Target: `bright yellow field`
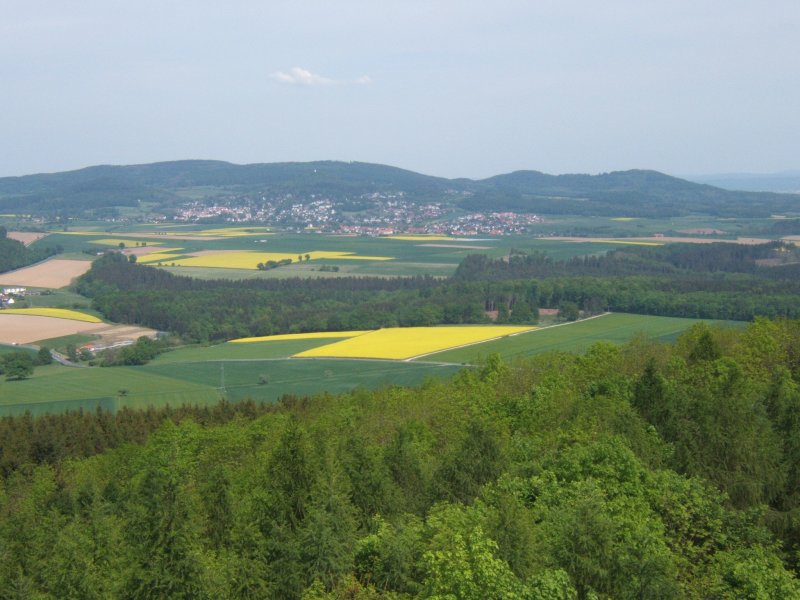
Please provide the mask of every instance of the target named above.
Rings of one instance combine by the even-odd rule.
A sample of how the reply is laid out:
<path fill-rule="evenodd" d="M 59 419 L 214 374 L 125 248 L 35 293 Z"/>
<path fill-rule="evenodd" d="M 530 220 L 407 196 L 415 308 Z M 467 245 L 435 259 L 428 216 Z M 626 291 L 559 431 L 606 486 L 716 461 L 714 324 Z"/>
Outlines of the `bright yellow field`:
<path fill-rule="evenodd" d="M 137 262 L 140 263 L 156 263 L 160 262 L 171 261 L 175 258 L 180 256 L 184 256 L 183 254 L 169 253 L 159 253 L 157 252 L 138 257 Z"/>
<path fill-rule="evenodd" d="M 241 269 L 257 269 L 258 262 L 277 261 L 288 259 L 297 262 L 299 254 L 303 256 L 305 263 L 305 254 L 309 254 L 311 260 L 325 259 L 348 260 L 371 260 L 375 261 L 392 260 L 392 257 L 369 256 L 362 256 L 352 253 L 321 251 L 290 253 L 270 253 L 246 251 L 240 252 L 223 252 L 216 254 L 206 254 L 174 261 L 177 266 L 224 268 Z M 149 254 L 147 262 L 153 262 L 148 259 L 153 256 Z"/>
<path fill-rule="evenodd" d="M 104 245 L 117 246 L 121 243 L 124 243 L 126 247 L 134 247 L 139 246 L 142 242 L 142 240 L 136 240 L 116 238 L 110 238 L 106 239 L 91 240 L 90 243 Z M 154 246 L 163 244 L 163 242 L 146 240 L 145 241 L 146 246 Z"/>
<path fill-rule="evenodd" d="M 628 222 L 636 220 L 640 219 L 639 218 L 633 217 L 618 217 L 616 218 L 611 218 L 612 221 L 624 222 Z"/>
<path fill-rule="evenodd" d="M 340 331 L 318 332 L 291 334 L 282 334 L 269 336 L 251 337 L 230 340 L 230 343 L 246 343 L 263 342 L 291 340 L 314 339 L 343 338 L 350 338 L 371 332 L 371 330 L 359 330 L 357 331 Z"/>
<path fill-rule="evenodd" d="M 7 309 L 0 311 L 0 315 L 7 314 L 25 315 L 51 317 L 93 323 L 101 323 L 101 319 L 89 314 L 73 310 L 54 308 L 21 308 L 19 309 Z"/>
<path fill-rule="evenodd" d="M 505 336 L 532 330 L 537 328 L 528 326 L 458 326 L 454 327 L 416 327 L 381 329 L 345 340 L 315 348 L 296 354 L 295 357 L 371 358 L 382 359 L 408 359 L 435 352 L 494 339 Z"/>

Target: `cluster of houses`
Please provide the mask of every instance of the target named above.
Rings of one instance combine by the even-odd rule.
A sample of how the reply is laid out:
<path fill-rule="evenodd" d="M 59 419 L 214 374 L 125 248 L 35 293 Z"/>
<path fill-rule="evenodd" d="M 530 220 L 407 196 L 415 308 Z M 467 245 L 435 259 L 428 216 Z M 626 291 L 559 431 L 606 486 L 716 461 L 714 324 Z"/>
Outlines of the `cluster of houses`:
<path fill-rule="evenodd" d="M 8 288 L 4 288 L 0 294 L 0 308 L 8 308 L 13 306 L 18 298 L 25 296 L 27 292 L 26 288 L 22 287 L 10 287 Z"/>

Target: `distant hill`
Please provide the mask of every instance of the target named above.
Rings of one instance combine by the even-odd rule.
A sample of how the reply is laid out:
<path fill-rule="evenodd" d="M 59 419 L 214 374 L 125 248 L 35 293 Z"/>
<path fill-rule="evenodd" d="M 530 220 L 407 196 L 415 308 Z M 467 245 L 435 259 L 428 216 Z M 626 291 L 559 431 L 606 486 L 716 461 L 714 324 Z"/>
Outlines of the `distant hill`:
<path fill-rule="evenodd" d="M 800 213 L 800 195 L 732 191 L 684 180 L 654 171 L 633 170 L 591 175 L 550 175 L 535 171 L 518 171 L 481 180 L 439 178 L 389 166 L 366 163 L 328 161 L 239 165 L 220 161 L 187 160 L 128 166 L 95 166 L 68 172 L 0 178 L 0 212 L 49 213 L 77 213 L 150 203 L 156 206 L 176 206 L 201 189 L 200 196 L 209 199 L 234 195 L 294 198 L 299 202 L 321 195 L 337 201 L 349 201 L 375 194 L 396 194 L 412 202 L 444 202 L 467 211 L 508 211 L 583 215 L 668 217 L 696 213 L 723 216 L 757 217 L 780 213 Z"/>

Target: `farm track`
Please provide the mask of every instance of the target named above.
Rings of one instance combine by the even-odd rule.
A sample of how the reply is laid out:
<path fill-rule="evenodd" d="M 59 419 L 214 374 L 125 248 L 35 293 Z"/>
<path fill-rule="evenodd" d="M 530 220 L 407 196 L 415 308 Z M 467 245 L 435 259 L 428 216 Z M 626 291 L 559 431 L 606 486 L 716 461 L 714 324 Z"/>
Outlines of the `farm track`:
<path fill-rule="evenodd" d="M 531 334 L 539 331 L 543 331 L 562 326 L 572 325 L 605 316 L 610 315 L 610 312 L 605 312 L 600 314 L 587 317 L 583 319 L 539 327 L 530 330 L 512 334 L 505 336 L 501 336 L 490 339 L 482 340 L 461 345 L 416 356 L 411 358 L 405 359 L 405 362 L 417 361 L 420 358 L 460 349 L 500 340 L 504 337 L 516 337 Z M 463 364 L 467 366 L 476 366 L 465 363 L 439 363 L 442 364 Z"/>

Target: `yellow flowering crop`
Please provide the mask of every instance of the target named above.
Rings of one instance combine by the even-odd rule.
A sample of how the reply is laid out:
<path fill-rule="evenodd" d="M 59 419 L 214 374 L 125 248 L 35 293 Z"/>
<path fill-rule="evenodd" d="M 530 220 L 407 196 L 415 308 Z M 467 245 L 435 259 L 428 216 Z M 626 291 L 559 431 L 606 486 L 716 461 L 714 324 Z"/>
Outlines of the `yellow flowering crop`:
<path fill-rule="evenodd" d="M 10 309 L 0 310 L 0 315 L 7 314 L 11 314 L 37 316 L 51 317 L 93 323 L 102 323 L 101 319 L 89 314 L 73 310 L 54 308 L 21 308 L 17 309 Z"/>
<path fill-rule="evenodd" d="M 381 329 L 355 337 L 297 353 L 294 357 L 372 358 L 383 359 L 407 359 L 460 346 L 468 345 L 535 329 L 529 326 L 458 326 L 454 327 L 417 327 Z"/>
<path fill-rule="evenodd" d="M 181 257 L 186 255 L 173 252 L 166 252 L 162 253 L 157 252 L 138 257 L 136 262 L 145 264 L 163 262 L 172 262 L 177 257 Z M 176 251 L 181 249 L 172 249 Z"/>
<path fill-rule="evenodd" d="M 316 332 L 293 334 L 283 334 L 268 336 L 253 337 L 241 338 L 230 340 L 230 343 L 247 343 L 294 340 L 311 339 L 348 338 L 359 336 L 363 334 L 370 333 L 370 330 L 360 330 L 356 331 L 338 331 Z"/>
<path fill-rule="evenodd" d="M 311 260 L 325 259 L 348 260 L 392 260 L 393 257 L 361 256 L 351 253 L 327 251 L 319 251 L 290 253 L 286 252 L 276 253 L 245 251 L 239 252 L 222 252 L 214 254 L 206 254 L 174 261 L 177 266 L 247 269 L 257 269 L 258 263 L 265 263 L 271 260 L 275 262 L 286 259 L 291 259 L 294 263 L 298 262 L 298 256 L 302 256 L 305 263 L 305 255 L 309 254 Z"/>

